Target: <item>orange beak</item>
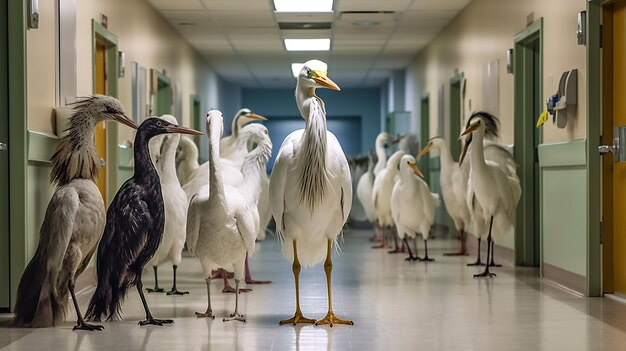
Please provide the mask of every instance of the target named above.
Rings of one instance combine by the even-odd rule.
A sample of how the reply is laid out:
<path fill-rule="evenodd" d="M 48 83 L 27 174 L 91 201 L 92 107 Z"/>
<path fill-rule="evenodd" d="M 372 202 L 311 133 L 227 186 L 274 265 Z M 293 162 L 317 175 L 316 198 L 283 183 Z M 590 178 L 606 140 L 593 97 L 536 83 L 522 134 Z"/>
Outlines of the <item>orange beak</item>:
<path fill-rule="evenodd" d="M 131 119 L 128 116 L 124 115 L 116 119 L 116 121 L 117 121 L 136 130 L 137 128 L 138 130 L 138 125 Z"/>
<path fill-rule="evenodd" d="M 415 163 L 411 163 L 413 164 L 409 164 L 409 167 L 417 174 L 421 177 L 424 178 L 424 176 L 420 169 L 419 169 Z"/>
<path fill-rule="evenodd" d="M 419 153 L 417 156 L 418 160 L 419 159 L 429 152 L 430 148 L 431 148 L 431 144 L 427 144 Z"/>
<path fill-rule="evenodd" d="M 326 76 L 316 76 L 312 78 L 317 83 L 322 86 L 333 90 L 340 91 L 340 90 L 339 86 Z"/>
<path fill-rule="evenodd" d="M 250 114 L 245 117 L 247 117 L 253 119 L 265 121 L 268 120 L 266 117 L 253 113 Z"/>

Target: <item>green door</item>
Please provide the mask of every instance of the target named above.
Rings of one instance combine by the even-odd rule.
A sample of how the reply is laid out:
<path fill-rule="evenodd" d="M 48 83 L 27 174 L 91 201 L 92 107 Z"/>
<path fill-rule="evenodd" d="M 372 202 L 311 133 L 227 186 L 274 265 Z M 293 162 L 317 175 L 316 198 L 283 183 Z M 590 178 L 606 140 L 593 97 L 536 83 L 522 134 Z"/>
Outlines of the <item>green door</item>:
<path fill-rule="evenodd" d="M 172 114 L 172 100 L 173 92 L 170 80 L 165 74 L 158 73 L 157 81 L 156 102 L 156 107 L 155 112 L 156 116 L 161 116 L 165 114 Z"/>
<path fill-rule="evenodd" d="M 0 312 L 8 312 L 10 305 L 10 282 L 9 219 L 8 211 L 9 209 L 9 164 L 8 141 L 9 134 L 8 121 L 8 46 L 8 31 L 7 17 L 8 9 L 8 0 L 0 0 Z"/>
<path fill-rule="evenodd" d="M 430 138 L 429 131 L 429 96 L 425 96 L 421 98 L 420 111 L 420 147 L 422 148 L 426 146 Z M 427 155 L 421 159 L 419 166 L 423 173 L 425 179 L 428 184 L 430 184 L 430 173 L 429 169 L 430 157 L 431 156 Z"/>

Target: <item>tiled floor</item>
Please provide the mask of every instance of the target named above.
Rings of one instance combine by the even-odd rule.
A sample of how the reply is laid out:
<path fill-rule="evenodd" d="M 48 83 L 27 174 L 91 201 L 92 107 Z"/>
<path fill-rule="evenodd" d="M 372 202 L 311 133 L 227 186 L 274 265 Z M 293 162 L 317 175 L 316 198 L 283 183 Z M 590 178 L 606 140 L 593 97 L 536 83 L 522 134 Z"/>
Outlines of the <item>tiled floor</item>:
<path fill-rule="evenodd" d="M 476 280 L 471 277 L 478 269 L 464 266 L 470 258 L 441 257 L 441 253 L 455 246 L 457 242 L 437 240 L 431 242 L 431 256 L 437 259 L 434 263 L 404 262 L 404 254 L 391 255 L 379 250 L 370 250 L 366 231 L 348 231 L 334 262 L 334 309 L 338 316 L 353 319 L 356 326 L 279 326 L 278 321 L 292 316 L 294 309 L 294 290 L 290 264 L 280 256 L 278 241 L 270 238 L 258 245 L 258 250 L 253 259 L 253 276 L 258 279 L 273 279 L 273 285 L 253 286 L 254 292 L 242 294 L 241 307 L 247 318 L 247 323 L 200 319 L 194 316 L 194 311 L 204 311 L 206 307 L 206 292 L 199 265 L 193 258 L 186 258 L 179 269 L 179 289 L 192 292 L 185 296 L 148 295 L 148 301 L 156 317 L 176 319 L 172 327 L 140 327 L 135 323 L 144 317 L 138 295 L 133 289 L 124 306 L 124 321 L 104 323 L 107 330 L 100 332 L 75 332 L 71 329 L 74 319 L 73 311 L 69 312 L 70 321 L 60 327 L 35 330 L 0 328 L 0 347 L 7 350 L 208 350 L 526 350 L 622 350 L 626 348 L 626 305 L 606 298 L 581 298 L 539 281 L 536 270 L 501 268 L 496 270 L 498 277 L 491 280 Z M 326 311 L 326 287 L 322 264 L 310 269 L 304 269 L 301 275 L 301 299 L 303 312 L 309 317 L 322 318 Z M 234 295 L 220 294 L 221 282 L 214 281 L 212 287 L 212 304 L 218 317 L 230 313 L 234 303 Z M 171 270 L 164 266 L 161 270 L 162 286 L 170 288 Z M 151 285 L 151 272 L 146 272 L 146 285 Z"/>

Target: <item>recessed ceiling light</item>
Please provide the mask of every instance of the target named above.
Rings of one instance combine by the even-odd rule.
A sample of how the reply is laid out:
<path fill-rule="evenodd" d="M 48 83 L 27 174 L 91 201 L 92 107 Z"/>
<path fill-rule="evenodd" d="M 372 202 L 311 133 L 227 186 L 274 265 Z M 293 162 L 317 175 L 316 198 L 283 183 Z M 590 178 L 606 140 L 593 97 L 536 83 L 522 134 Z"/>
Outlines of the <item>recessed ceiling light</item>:
<path fill-rule="evenodd" d="M 284 39 L 285 46 L 288 51 L 329 51 L 330 47 L 330 39 Z"/>
<path fill-rule="evenodd" d="M 297 78 L 304 65 L 304 63 L 292 63 L 291 66 L 291 68 L 293 76 Z"/>
<path fill-rule="evenodd" d="M 332 12 L 333 0 L 273 0 L 276 12 Z"/>

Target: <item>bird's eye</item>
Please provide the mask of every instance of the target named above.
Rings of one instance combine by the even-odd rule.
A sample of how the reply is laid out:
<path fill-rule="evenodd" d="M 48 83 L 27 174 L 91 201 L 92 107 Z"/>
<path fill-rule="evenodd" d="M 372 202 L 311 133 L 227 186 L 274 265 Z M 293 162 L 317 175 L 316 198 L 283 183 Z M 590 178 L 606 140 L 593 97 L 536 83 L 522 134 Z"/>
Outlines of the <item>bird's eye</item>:
<path fill-rule="evenodd" d="M 159 121 L 155 124 L 159 127 L 162 127 L 163 125 L 164 124 L 160 121 Z"/>
<path fill-rule="evenodd" d="M 313 74 L 312 70 L 308 69 L 307 70 L 307 76 L 308 78 L 312 78 Z"/>
<path fill-rule="evenodd" d="M 264 132 L 267 136 L 268 133 L 268 130 L 264 130 Z"/>

